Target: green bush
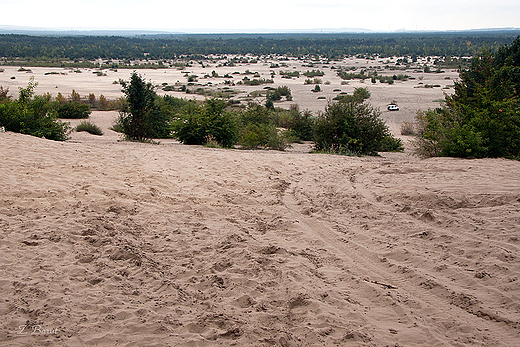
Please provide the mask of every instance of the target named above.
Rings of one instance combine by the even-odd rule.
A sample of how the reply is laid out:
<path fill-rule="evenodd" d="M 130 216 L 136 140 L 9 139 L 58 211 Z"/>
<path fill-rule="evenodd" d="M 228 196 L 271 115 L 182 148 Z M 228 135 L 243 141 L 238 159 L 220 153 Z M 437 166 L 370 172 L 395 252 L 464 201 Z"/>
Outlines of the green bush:
<path fill-rule="evenodd" d="M 371 95 L 367 87 L 361 88 L 363 87 L 356 87 L 354 90 L 353 95 L 343 94 L 337 96 L 332 100 L 337 100 L 341 102 L 352 102 L 361 103 L 365 100 L 369 98 L 370 98 Z"/>
<path fill-rule="evenodd" d="M 227 104 L 224 100 L 210 99 L 203 104 L 187 103 L 184 107 L 178 114 L 176 119 L 172 123 L 172 128 L 175 136 L 180 142 L 190 145 L 203 145 L 209 142 L 217 142 L 221 147 L 230 148 L 235 144 L 238 138 L 238 127 L 235 115 L 225 110 Z"/>
<path fill-rule="evenodd" d="M 76 132 L 80 132 L 85 131 L 91 134 L 100 136 L 103 135 L 102 129 L 93 123 L 89 121 L 83 121 L 77 125 L 75 129 Z"/>
<path fill-rule="evenodd" d="M 288 101 L 292 100 L 291 89 L 286 86 L 281 86 L 276 88 L 272 88 L 267 92 L 266 97 L 266 101 L 272 101 L 270 102 L 281 100 L 283 95 Z"/>
<path fill-rule="evenodd" d="M 312 71 L 307 70 L 303 75 L 310 78 L 318 76 L 323 76 L 326 74 L 322 71 L 313 69 Z"/>
<path fill-rule="evenodd" d="M 315 118 L 312 115 L 310 111 L 301 112 L 295 108 L 290 110 L 291 116 L 292 116 L 288 127 L 299 140 L 304 141 L 309 141 L 313 139 L 314 133 Z"/>
<path fill-rule="evenodd" d="M 415 153 L 421 156 L 488 157 L 502 157 L 516 159 L 520 159 L 520 85 L 520 35 L 511 45 L 500 48 L 497 53 L 493 54 L 489 51 L 483 51 L 472 59 L 470 67 L 460 73 L 460 80 L 455 82 L 455 94 L 446 97 L 446 105 L 443 109 L 429 110 L 425 112 L 419 112 L 416 118 L 419 125 L 421 135 L 415 142 Z"/>
<path fill-rule="evenodd" d="M 314 131 L 314 150 L 320 152 L 326 152 L 342 154 L 359 155 L 365 154 L 374 155 L 379 151 L 397 151 L 402 150 L 402 145 L 400 140 L 392 137 L 388 128 L 384 122 L 380 117 L 380 112 L 367 103 L 350 100 L 345 102 L 328 103 L 325 112 L 319 115 Z"/>
<path fill-rule="evenodd" d="M 242 133 L 238 143 L 245 149 L 267 148 L 277 150 L 284 150 L 288 145 L 283 133 L 278 132 L 277 128 L 272 124 L 248 123 L 242 131 Z"/>
<path fill-rule="evenodd" d="M 283 150 L 288 146 L 285 138 L 277 129 L 267 108 L 260 105 L 251 104 L 240 116 L 241 129 L 238 144 L 247 149 L 262 148 L 267 148 L 279 150 Z"/>
<path fill-rule="evenodd" d="M 42 96 L 34 95 L 34 89 L 37 85 L 31 77 L 28 86 L 24 89 L 20 88 L 18 100 L 12 100 L 9 98 L 4 98 L 0 103 L 0 126 L 5 127 L 5 130 L 60 141 L 66 141 L 70 132 L 70 128 L 67 123 L 63 123 L 57 119 L 53 103 L 50 99 L 50 96 Z"/>
<path fill-rule="evenodd" d="M 57 116 L 58 118 L 67 119 L 84 119 L 88 118 L 91 113 L 90 106 L 76 101 L 71 100 L 59 105 L 56 108 Z"/>

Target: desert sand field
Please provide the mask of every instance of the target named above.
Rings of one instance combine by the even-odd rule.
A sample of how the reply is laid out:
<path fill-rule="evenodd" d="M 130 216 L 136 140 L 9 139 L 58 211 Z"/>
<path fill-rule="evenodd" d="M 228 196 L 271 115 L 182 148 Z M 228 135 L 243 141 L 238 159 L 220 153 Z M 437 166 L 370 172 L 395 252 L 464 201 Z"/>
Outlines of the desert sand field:
<path fill-rule="evenodd" d="M 93 112 L 91 119 L 106 132 L 102 137 L 76 132 L 69 141 L 63 143 L 8 132 L 0 134 L 0 346 L 520 346 L 520 162 L 500 159 L 468 160 L 448 158 L 419 159 L 411 155 L 408 143 L 405 153 L 383 153 L 378 157 L 351 157 L 309 153 L 310 144 L 296 145 L 284 152 L 213 149 L 164 141 L 157 144 L 121 142 L 118 134 L 109 129 L 118 112 Z M 394 133 L 402 120 L 411 120 L 416 109 L 436 106 L 435 99 L 443 96 L 440 88 L 416 88 L 418 79 L 387 85 L 365 83 L 373 95 L 369 101 L 381 108 L 394 99 L 399 102 L 401 112 L 382 112 Z M 88 74 L 43 75 L 44 68 L 32 68 L 40 93 L 57 90 L 118 96 L 118 86 L 94 80 L 90 86 L 71 80 Z M 301 77 L 290 86 L 301 109 L 320 110 L 315 94 L 296 93 L 297 86 L 310 90 Z M 17 75 L 10 86 L 12 91 L 30 74 L 5 69 L 1 76 Z M 323 94 L 329 96 L 341 84 L 330 75 Z M 142 74 L 160 84 L 163 70 L 146 71 Z M 127 78 L 131 71 L 121 71 L 99 79 Z M 362 83 L 353 81 L 340 87 L 349 92 Z M 434 75 L 440 81 L 446 79 L 442 73 Z"/>
<path fill-rule="evenodd" d="M 187 76 L 194 75 L 198 77 L 191 89 L 202 88 L 215 90 L 225 88 L 229 88 L 237 93 L 233 98 L 245 104 L 251 100 L 264 103 L 265 98 L 251 98 L 250 93 L 269 87 L 287 86 L 291 89 L 293 101 L 276 102 L 275 106 L 288 109 L 292 104 L 297 104 L 301 110 L 309 110 L 315 114 L 324 109 L 328 101 L 341 93 L 352 94 L 355 87 L 367 87 L 371 94 L 370 103 L 382 111 L 382 118 L 388 121 L 392 131 L 398 133 L 400 124 L 404 121 L 412 121 L 418 110 L 439 107 L 445 93 L 449 94 L 453 92 L 453 83 L 458 77 L 458 71 L 444 68 L 442 73 L 423 73 L 421 67 L 425 64 L 432 64 L 425 59 L 413 64 L 406 70 L 394 70 L 404 65 L 396 65 L 399 58 L 363 59 L 351 57 L 338 61 L 326 62 L 292 59 L 282 61 L 272 58 L 259 59 L 256 63 L 238 63 L 233 66 L 224 66 L 233 56 L 204 63 L 204 67 L 196 61 L 192 61 L 190 66 L 183 69 L 170 68 L 166 69 L 147 69 L 137 70 L 145 79 L 160 87 L 187 84 Z M 35 92 L 39 94 L 50 93 L 54 98 L 59 93 L 66 97 L 70 96 L 73 89 L 85 98 L 92 92 L 97 98 L 102 94 L 109 99 L 114 100 L 122 96 L 119 80 L 128 80 L 133 70 L 129 69 L 110 70 L 31 67 L 24 67 L 21 72 L 19 67 L 1 66 L 0 85 L 10 89 L 12 96 L 17 97 L 19 87 L 24 89 L 32 76 L 38 84 Z M 392 85 L 378 82 L 374 84 L 369 79 L 342 81 L 337 74 L 338 68 L 357 68 L 348 72 L 372 71 L 377 68 L 378 74 L 386 76 L 405 74 L 412 78 L 406 81 L 397 81 Z M 307 77 L 302 74 L 312 70 L 321 70 L 325 75 L 312 78 L 320 78 L 322 92 L 316 93 L 312 92 L 314 85 L 305 84 Z M 258 73 L 257 78 L 270 79 L 274 71 L 274 83 L 255 86 L 240 85 L 236 83 L 246 77 L 254 79 L 253 74 L 244 74 L 247 72 Z M 177 92 L 165 92 L 159 87 L 158 93 L 189 99 L 205 99 L 200 95 Z M 396 101 L 400 107 L 400 112 L 388 112 L 385 106 Z M 300 71 L 300 77 L 289 79 L 283 78 L 281 73 Z M 219 77 L 215 78 L 203 76 L 211 76 L 214 71 Z M 231 86 L 224 82 L 229 81 L 237 85 Z M 434 85 L 439 87 L 425 88 Z M 224 78 L 225 74 L 232 78 Z"/>

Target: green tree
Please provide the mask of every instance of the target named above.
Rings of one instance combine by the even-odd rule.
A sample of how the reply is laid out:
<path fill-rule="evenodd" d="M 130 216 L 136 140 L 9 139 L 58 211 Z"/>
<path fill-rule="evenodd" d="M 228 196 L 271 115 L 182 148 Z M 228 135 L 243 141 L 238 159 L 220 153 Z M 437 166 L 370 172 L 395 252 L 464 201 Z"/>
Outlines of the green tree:
<path fill-rule="evenodd" d="M 446 108 L 418 114 L 417 119 L 422 135 L 415 143 L 416 153 L 425 156 L 431 155 L 465 157 L 503 157 L 520 159 L 520 36 L 509 46 L 501 47 L 495 55 L 489 50 L 483 51 L 473 58 L 468 69 L 461 71 L 459 81 L 455 82 L 455 94 L 446 97 Z"/>
<path fill-rule="evenodd" d="M 154 137 L 155 133 L 153 129 L 158 127 L 161 128 L 168 127 L 167 120 L 159 121 L 160 124 L 153 124 L 154 120 L 162 116 L 155 103 L 156 95 L 155 88 L 151 82 L 145 82 L 141 76 L 134 71 L 130 78 L 130 82 L 122 81 L 121 83 L 123 88 L 122 91 L 126 97 L 126 106 L 121 112 L 119 122 L 126 137 L 131 140 L 143 141 L 145 139 Z"/>

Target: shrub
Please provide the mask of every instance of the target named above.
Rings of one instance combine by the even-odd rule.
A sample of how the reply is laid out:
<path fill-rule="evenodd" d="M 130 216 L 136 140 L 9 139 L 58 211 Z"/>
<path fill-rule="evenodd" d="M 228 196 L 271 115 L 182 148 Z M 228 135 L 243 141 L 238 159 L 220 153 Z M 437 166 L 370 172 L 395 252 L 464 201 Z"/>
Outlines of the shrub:
<path fill-rule="evenodd" d="M 421 135 L 412 142 L 415 154 L 422 157 L 443 156 L 468 157 L 482 157 L 487 148 L 483 147 L 483 139 L 480 133 L 473 127 L 468 124 L 462 124 L 457 114 L 451 110 L 445 108 L 425 111 L 419 111 L 416 117 L 418 127 L 418 131 Z"/>
<path fill-rule="evenodd" d="M 306 79 L 304 82 L 304 84 L 321 84 L 322 82 L 322 80 L 318 78 L 313 78 L 315 79 Z"/>
<path fill-rule="evenodd" d="M 284 96 L 288 101 L 292 100 L 291 89 L 286 86 L 281 86 L 276 88 L 272 88 L 267 92 L 266 96 L 266 100 L 269 101 L 276 101 L 281 100 L 282 96 Z"/>
<path fill-rule="evenodd" d="M 70 100 L 66 102 L 59 104 L 56 108 L 58 118 L 67 119 L 84 119 L 88 118 L 91 113 L 91 110 L 89 105 L 84 104 L 77 101 Z"/>
<path fill-rule="evenodd" d="M 299 71 L 280 71 L 279 74 L 283 77 L 281 78 L 287 77 L 291 78 L 294 77 L 299 78 L 300 76 L 300 75 Z"/>
<path fill-rule="evenodd" d="M 284 134 L 279 132 L 273 124 L 268 124 L 248 123 L 242 131 L 242 133 L 238 143 L 245 149 L 266 148 L 277 150 L 284 150 L 287 146 L 287 142 Z"/>
<path fill-rule="evenodd" d="M 238 84 L 250 85 L 251 86 L 256 86 L 264 84 L 269 84 L 274 83 L 274 80 L 272 79 L 263 79 L 265 78 L 254 79 L 250 80 L 247 76 L 243 78 L 243 80 L 238 82 Z"/>
<path fill-rule="evenodd" d="M 335 97 L 334 100 L 337 100 L 341 102 L 352 102 L 361 103 L 365 100 L 369 98 L 370 98 L 371 95 L 367 87 L 362 88 L 357 86 L 354 90 L 353 95 L 343 94 L 343 93 Z"/>
<path fill-rule="evenodd" d="M 221 147 L 230 148 L 235 144 L 238 138 L 238 128 L 236 118 L 234 114 L 225 110 L 227 104 L 224 100 L 210 99 L 203 104 L 187 103 L 179 113 L 177 117 L 172 124 L 174 135 L 180 142 L 190 145 L 203 145 L 209 142 L 217 142 Z"/>
<path fill-rule="evenodd" d="M 415 126 L 413 122 L 410 122 L 404 121 L 401 126 L 401 132 L 400 130 L 401 135 L 406 135 L 404 136 L 412 135 L 416 135 L 417 133 L 415 129 Z"/>
<path fill-rule="evenodd" d="M 307 70 L 303 75 L 310 78 L 318 76 L 324 76 L 325 73 L 322 71 L 313 69 L 312 71 Z"/>
<path fill-rule="evenodd" d="M 364 154 L 375 155 L 379 151 L 395 151 L 402 150 L 402 145 L 399 139 L 393 138 L 387 126 L 380 117 L 380 112 L 367 103 L 350 100 L 345 102 L 328 103 L 324 113 L 320 114 L 316 122 L 314 133 L 315 151 L 320 151 L 343 154 L 352 154 L 359 155 Z"/>
<path fill-rule="evenodd" d="M 28 84 L 27 88 L 19 88 L 19 96 L 18 100 L 12 100 L 8 97 L 4 98 L 0 103 L 0 126 L 5 127 L 5 130 L 60 141 L 67 140 L 70 130 L 68 123 L 64 123 L 58 120 L 55 114 L 54 106 L 49 96 L 34 96 L 34 89 L 37 85 L 32 77 Z"/>
<path fill-rule="evenodd" d="M 268 109 L 260 105 L 251 104 L 240 116 L 241 126 L 240 135 L 238 143 L 244 148 L 250 149 L 259 148 L 267 148 L 279 150 L 284 150 L 287 146 L 287 141 L 278 130 L 272 120 Z"/>
<path fill-rule="evenodd" d="M 301 112 L 295 108 L 290 111 L 292 115 L 291 122 L 288 127 L 299 140 L 304 141 L 309 141 L 313 139 L 314 131 L 315 119 L 312 115 L 310 111 Z"/>
<path fill-rule="evenodd" d="M 87 132 L 94 135 L 99 135 L 99 136 L 103 135 L 102 129 L 93 123 L 89 121 L 83 121 L 77 125 L 75 129 L 76 132 L 86 131 Z"/>

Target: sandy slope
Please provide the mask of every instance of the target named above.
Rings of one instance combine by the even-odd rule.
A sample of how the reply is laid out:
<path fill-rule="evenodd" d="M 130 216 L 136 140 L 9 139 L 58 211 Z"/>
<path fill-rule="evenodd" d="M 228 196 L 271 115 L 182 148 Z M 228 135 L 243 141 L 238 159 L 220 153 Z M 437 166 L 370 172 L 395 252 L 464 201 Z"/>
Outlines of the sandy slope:
<path fill-rule="evenodd" d="M 225 150 L 183 146 L 169 141 L 159 145 L 118 142 L 118 135 L 106 129 L 104 137 L 76 133 L 70 142 L 60 143 L 12 133 L 0 133 L 0 293 L 0 344 L 4 346 L 46 345 L 67 346 L 215 346 L 520 346 L 520 163 L 504 160 L 417 159 L 405 154 L 386 154 L 381 157 L 362 158 L 309 154 L 300 146 L 286 152 Z M 110 124 L 114 114 L 94 113 L 96 124 Z M 19 334 L 25 324 L 27 335 Z"/>

